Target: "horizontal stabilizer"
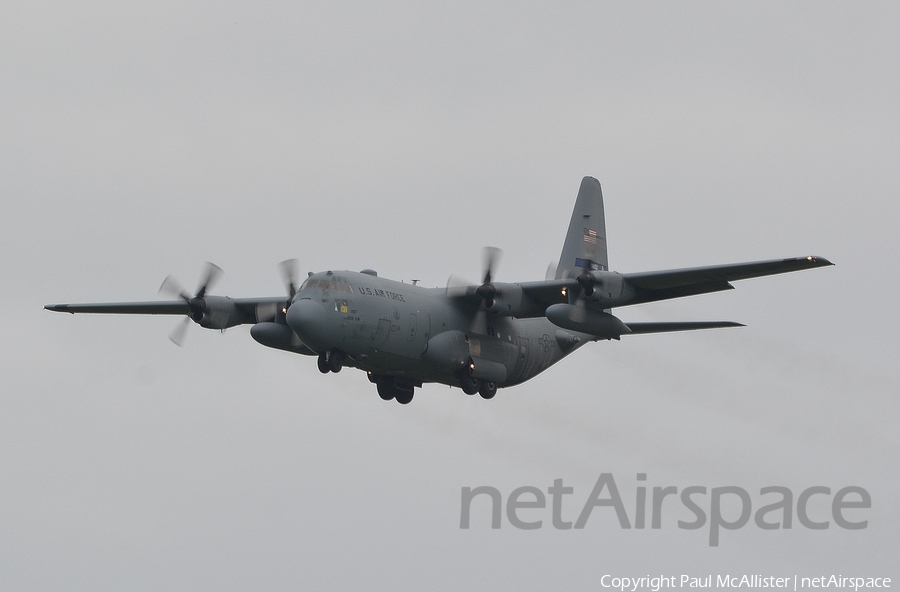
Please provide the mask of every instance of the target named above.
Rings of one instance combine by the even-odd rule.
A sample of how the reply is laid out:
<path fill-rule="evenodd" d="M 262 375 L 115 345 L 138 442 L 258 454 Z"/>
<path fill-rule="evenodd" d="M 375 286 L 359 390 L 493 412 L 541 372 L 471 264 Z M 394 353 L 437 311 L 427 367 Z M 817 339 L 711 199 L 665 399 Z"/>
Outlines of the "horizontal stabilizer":
<path fill-rule="evenodd" d="M 659 322 L 637 323 L 625 323 L 630 330 L 630 334 L 657 333 L 705 329 L 746 326 L 740 323 L 725 321 L 699 321 L 697 322 Z"/>

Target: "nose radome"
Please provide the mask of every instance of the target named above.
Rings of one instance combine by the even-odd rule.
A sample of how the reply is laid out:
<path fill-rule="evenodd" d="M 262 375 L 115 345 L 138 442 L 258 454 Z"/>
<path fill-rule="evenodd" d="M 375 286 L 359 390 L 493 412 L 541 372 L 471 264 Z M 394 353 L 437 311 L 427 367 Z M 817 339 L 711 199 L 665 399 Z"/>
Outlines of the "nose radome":
<path fill-rule="evenodd" d="M 301 299 L 292 303 L 287 312 L 286 319 L 288 324 L 304 344 L 317 351 L 325 351 L 329 348 L 328 339 L 329 335 L 326 312 L 325 308 L 319 303 L 309 299 Z"/>

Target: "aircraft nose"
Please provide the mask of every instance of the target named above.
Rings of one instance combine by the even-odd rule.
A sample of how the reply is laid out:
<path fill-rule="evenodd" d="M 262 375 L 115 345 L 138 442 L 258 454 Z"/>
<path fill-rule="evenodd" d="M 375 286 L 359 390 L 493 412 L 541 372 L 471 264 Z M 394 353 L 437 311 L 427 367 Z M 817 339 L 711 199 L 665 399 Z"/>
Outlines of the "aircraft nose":
<path fill-rule="evenodd" d="M 286 313 L 286 320 L 288 324 L 304 344 L 317 351 L 326 351 L 329 347 L 328 341 L 329 333 L 327 323 L 326 311 L 321 304 L 310 299 L 303 299 L 293 302 Z"/>

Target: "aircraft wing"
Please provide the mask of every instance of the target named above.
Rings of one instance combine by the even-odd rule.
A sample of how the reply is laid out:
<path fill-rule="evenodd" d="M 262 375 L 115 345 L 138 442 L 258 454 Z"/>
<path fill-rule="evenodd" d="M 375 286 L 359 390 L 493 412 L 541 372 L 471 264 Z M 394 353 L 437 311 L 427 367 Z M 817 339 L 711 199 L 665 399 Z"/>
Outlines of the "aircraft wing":
<path fill-rule="evenodd" d="M 606 281 L 613 280 L 617 287 L 604 299 L 590 302 L 589 307 L 600 309 L 613 308 L 700 294 L 732 289 L 731 281 L 833 265 L 829 260 L 821 257 L 802 257 L 721 265 L 624 274 L 605 272 L 594 272 L 600 287 Z M 569 303 L 569 295 L 578 295 L 581 288 L 576 278 L 518 283 L 517 286 L 522 290 L 524 306 L 520 318 L 532 316 L 543 316 L 547 306 Z"/>
<path fill-rule="evenodd" d="M 635 273 L 622 274 L 624 281 L 635 289 L 635 295 L 628 301 L 616 305 L 622 306 L 732 289 L 731 281 L 746 279 L 833 265 L 830 261 L 821 257 L 810 256 L 802 257 L 702 267 Z"/>
<path fill-rule="evenodd" d="M 190 315 L 191 311 L 189 304 L 183 300 L 166 301 L 95 303 L 75 304 L 48 304 L 44 308 L 51 311 L 73 313 L 161 315 Z M 273 316 L 277 306 L 285 304 L 285 297 L 245 298 L 234 299 L 220 296 L 205 296 L 205 304 L 209 307 L 225 313 L 229 318 L 228 326 L 258 322 L 264 318 Z"/>
<path fill-rule="evenodd" d="M 176 301 L 134 302 L 76 304 L 59 304 L 45 305 L 45 309 L 58 312 L 79 313 L 97 313 L 114 314 L 187 315 L 190 311 L 188 304 L 182 300 Z"/>
<path fill-rule="evenodd" d="M 535 304 L 532 316 L 544 316 L 543 312 L 549 305 L 568 302 L 568 294 L 579 288 L 577 281 L 574 278 L 570 279 L 559 279 L 542 281 L 526 282 L 517 285 L 522 289 L 523 295 L 527 297 L 528 301 Z"/>

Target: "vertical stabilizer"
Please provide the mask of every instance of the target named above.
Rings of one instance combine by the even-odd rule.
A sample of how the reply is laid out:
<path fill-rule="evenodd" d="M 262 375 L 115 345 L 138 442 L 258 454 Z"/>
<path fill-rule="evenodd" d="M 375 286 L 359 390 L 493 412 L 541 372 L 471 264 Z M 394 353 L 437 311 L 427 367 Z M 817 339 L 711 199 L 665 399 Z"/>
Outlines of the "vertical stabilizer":
<path fill-rule="evenodd" d="M 601 188 L 599 181 L 592 177 L 583 177 L 568 230 L 557 268 L 556 279 L 578 276 L 588 264 L 592 270 L 608 270 L 608 261 L 605 220 Z"/>

